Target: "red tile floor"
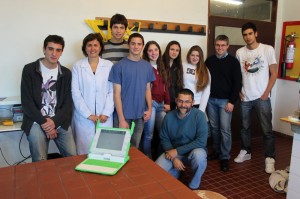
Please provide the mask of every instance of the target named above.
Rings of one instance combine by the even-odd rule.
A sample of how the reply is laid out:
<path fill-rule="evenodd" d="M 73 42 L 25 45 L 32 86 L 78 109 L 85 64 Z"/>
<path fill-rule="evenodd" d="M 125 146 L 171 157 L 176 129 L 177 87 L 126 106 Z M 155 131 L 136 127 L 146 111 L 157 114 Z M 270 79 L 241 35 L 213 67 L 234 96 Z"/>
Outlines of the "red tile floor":
<path fill-rule="evenodd" d="M 237 164 L 233 160 L 239 152 L 240 148 L 240 140 L 233 142 L 232 153 L 231 151 L 230 170 L 227 172 L 220 171 L 219 160 L 208 161 L 207 168 L 202 178 L 200 190 L 208 190 L 217 192 L 223 195 L 229 199 L 257 199 L 261 198 L 268 199 L 282 199 L 286 198 L 286 194 L 278 193 L 272 190 L 269 185 L 269 175 L 264 172 L 264 151 L 261 137 L 252 138 L 252 159 L 243 163 Z M 285 169 L 290 164 L 290 160 L 292 144 L 292 137 L 282 134 L 276 133 L 276 160 L 275 169 L 280 170 Z M 185 184 L 188 184 L 191 173 L 187 172 L 181 177 L 181 181 Z"/>

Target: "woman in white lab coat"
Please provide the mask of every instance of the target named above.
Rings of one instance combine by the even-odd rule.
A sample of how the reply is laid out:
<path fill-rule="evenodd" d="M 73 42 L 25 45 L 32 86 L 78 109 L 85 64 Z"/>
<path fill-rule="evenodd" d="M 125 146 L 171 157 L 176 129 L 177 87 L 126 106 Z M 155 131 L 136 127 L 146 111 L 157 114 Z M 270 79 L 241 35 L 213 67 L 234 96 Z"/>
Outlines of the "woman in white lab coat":
<path fill-rule="evenodd" d="M 98 119 L 101 123 L 101 126 L 112 127 L 113 125 L 113 121 L 112 114 L 114 109 L 113 94 L 113 85 L 108 80 L 109 73 L 113 64 L 111 61 L 100 58 L 104 47 L 101 35 L 98 33 L 91 33 L 84 38 L 82 48 L 83 53 L 86 57 L 78 61 L 73 65 L 72 74 L 72 94 L 74 105 L 74 111 L 73 115 L 72 128 L 75 136 L 75 140 L 78 154 L 87 154 L 92 140 L 95 134 L 95 125 Z"/>

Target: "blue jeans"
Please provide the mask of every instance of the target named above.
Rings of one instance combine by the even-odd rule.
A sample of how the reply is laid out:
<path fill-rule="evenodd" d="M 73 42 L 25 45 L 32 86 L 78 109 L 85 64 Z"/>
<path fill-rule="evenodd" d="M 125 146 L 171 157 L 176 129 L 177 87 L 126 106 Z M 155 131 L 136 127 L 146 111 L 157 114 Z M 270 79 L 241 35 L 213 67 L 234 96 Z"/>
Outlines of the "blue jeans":
<path fill-rule="evenodd" d="M 144 122 L 143 118 L 139 118 L 141 119 L 125 119 L 129 126 L 130 129 L 131 127 L 132 122 L 135 122 L 135 126 L 133 134 L 131 137 L 131 146 L 133 146 L 137 148 L 139 148 L 139 146 L 143 131 L 144 127 Z M 118 126 L 119 122 L 118 117 L 116 117 L 114 121 L 115 125 L 113 126 L 116 128 L 118 128 L 119 124 Z"/>
<path fill-rule="evenodd" d="M 230 153 L 232 144 L 231 123 L 232 116 L 232 112 L 226 112 L 225 107 L 228 102 L 228 99 L 209 98 L 208 104 L 207 107 L 207 112 L 210 123 L 211 130 L 213 143 L 213 151 L 220 154 L 220 159 L 230 159 Z"/>
<path fill-rule="evenodd" d="M 143 145 L 143 150 L 144 154 L 151 158 L 151 143 L 153 136 L 154 128 L 155 126 L 158 130 L 160 129 L 164 118 L 166 114 L 164 111 L 164 105 L 163 103 L 159 103 L 153 100 L 152 101 L 152 111 L 150 120 L 145 123 L 144 130 Z"/>
<path fill-rule="evenodd" d="M 201 148 L 197 148 L 192 150 L 189 154 L 185 155 L 178 155 L 177 159 L 178 158 L 182 161 L 184 165 L 189 164 L 190 164 L 194 175 L 191 180 L 189 184 L 190 189 L 198 189 L 200 185 L 201 181 L 201 178 L 206 168 L 207 164 L 207 154 L 205 149 Z M 180 171 L 174 168 L 173 165 L 172 161 L 169 160 L 165 158 L 165 154 L 163 152 L 156 161 L 157 164 L 162 168 L 168 172 L 174 177 L 178 179 L 180 175 Z"/>
<path fill-rule="evenodd" d="M 252 109 L 256 109 L 255 110 L 263 132 L 263 138 L 265 154 L 265 157 L 270 157 L 275 158 L 275 138 L 274 134 L 272 130 L 272 110 L 271 105 L 269 97 L 267 100 L 256 99 L 256 100 L 244 102 L 242 100 L 241 105 L 241 124 L 242 128 L 241 131 L 242 149 L 246 150 L 249 153 L 251 153 L 251 134 L 250 130 L 251 124 L 251 115 Z"/>
<path fill-rule="evenodd" d="M 113 116 L 113 126 L 114 128 L 118 128 L 119 127 L 119 123 L 117 114 L 116 109 L 114 109 Z"/>
<path fill-rule="evenodd" d="M 32 162 L 35 162 L 43 160 L 47 160 L 48 156 L 48 151 L 50 138 L 49 140 L 46 136 L 46 135 L 42 129 L 39 124 L 34 123 L 31 128 L 29 135 L 27 137 L 28 143 L 29 141 L 29 146 L 32 159 Z M 70 131 L 64 130 L 63 128 L 59 128 L 57 129 L 58 133 L 58 137 L 54 139 L 53 140 L 58 148 L 62 156 L 64 157 L 76 155 L 76 148 L 72 132 Z"/>

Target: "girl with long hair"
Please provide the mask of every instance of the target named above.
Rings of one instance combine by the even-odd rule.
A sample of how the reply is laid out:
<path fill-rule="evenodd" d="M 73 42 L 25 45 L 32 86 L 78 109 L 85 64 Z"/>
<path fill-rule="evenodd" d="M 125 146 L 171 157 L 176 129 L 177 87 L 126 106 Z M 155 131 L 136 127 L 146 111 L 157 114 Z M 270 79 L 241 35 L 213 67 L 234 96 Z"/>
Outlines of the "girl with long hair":
<path fill-rule="evenodd" d="M 172 41 L 167 44 L 167 45 L 166 49 L 163 55 L 163 62 L 168 75 L 168 81 L 170 100 L 170 106 L 171 110 L 175 109 L 176 105 L 175 101 L 177 93 L 184 87 L 183 80 L 183 70 L 181 56 L 181 47 L 178 41 Z"/>
<path fill-rule="evenodd" d="M 144 127 L 143 146 L 143 151 L 148 157 L 152 158 L 151 151 L 151 142 L 153 137 L 154 127 L 155 127 L 159 130 L 161 126 L 163 119 L 166 114 L 170 109 L 170 100 L 168 88 L 168 83 L 167 85 L 168 79 L 167 72 L 163 64 L 161 55 L 161 51 L 160 47 L 158 43 L 154 41 L 149 41 L 145 46 L 143 52 L 143 59 L 147 61 L 152 65 L 156 80 L 151 83 L 152 107 L 152 111 L 150 120 L 146 122 Z"/>
<path fill-rule="evenodd" d="M 196 45 L 190 48 L 187 54 L 186 59 L 187 63 L 183 63 L 183 74 L 184 86 L 194 92 L 194 107 L 199 108 L 201 111 L 205 112 L 210 93 L 210 74 L 204 61 L 204 59 L 203 52 L 200 46 Z"/>

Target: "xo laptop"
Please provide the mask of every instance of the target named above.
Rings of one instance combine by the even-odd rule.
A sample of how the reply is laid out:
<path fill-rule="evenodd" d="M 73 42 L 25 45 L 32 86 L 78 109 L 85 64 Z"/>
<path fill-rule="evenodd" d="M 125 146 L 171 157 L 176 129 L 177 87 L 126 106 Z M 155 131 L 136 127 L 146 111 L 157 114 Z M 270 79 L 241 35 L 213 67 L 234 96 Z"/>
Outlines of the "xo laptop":
<path fill-rule="evenodd" d="M 101 123 L 98 121 L 96 125 L 96 133 L 92 141 L 89 152 L 88 158 L 75 167 L 75 170 L 86 172 L 99 173 L 99 174 L 112 175 L 116 174 L 119 170 L 129 159 L 128 152 L 129 152 L 131 135 L 133 134 L 135 123 L 132 123 L 131 128 L 132 129 L 118 128 L 100 127 Z"/>

